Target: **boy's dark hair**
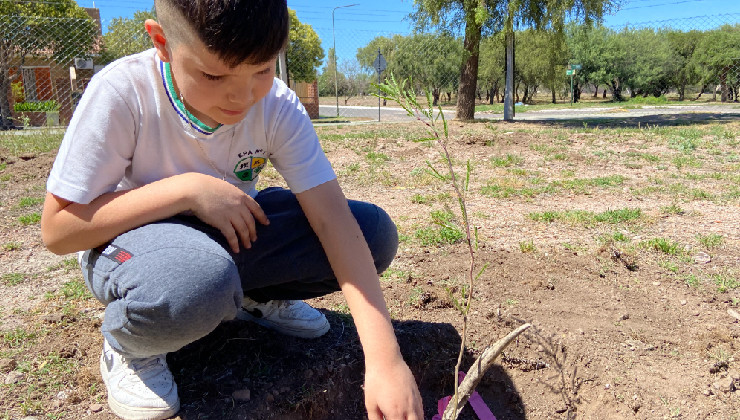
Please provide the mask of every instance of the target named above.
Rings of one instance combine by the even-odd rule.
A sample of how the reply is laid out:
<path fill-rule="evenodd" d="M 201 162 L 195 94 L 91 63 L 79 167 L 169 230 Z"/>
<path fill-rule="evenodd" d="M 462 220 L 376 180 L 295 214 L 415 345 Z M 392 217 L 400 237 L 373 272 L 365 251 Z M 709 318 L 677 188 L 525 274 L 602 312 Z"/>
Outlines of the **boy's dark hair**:
<path fill-rule="evenodd" d="M 158 19 L 164 30 L 166 36 L 176 42 L 181 41 L 181 24 L 185 22 L 210 51 L 215 54 L 228 65 L 234 67 L 242 63 L 253 64 L 263 63 L 275 57 L 288 41 L 289 15 L 286 0 L 156 0 L 155 5 Z"/>

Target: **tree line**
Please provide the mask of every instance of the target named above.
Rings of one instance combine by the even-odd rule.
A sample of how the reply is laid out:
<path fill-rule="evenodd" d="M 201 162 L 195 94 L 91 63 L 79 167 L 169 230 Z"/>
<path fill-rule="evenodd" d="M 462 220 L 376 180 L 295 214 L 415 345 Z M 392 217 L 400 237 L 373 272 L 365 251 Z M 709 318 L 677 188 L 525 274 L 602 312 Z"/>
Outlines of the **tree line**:
<path fill-rule="evenodd" d="M 616 101 L 638 96 L 660 96 L 674 92 L 679 100 L 696 99 L 709 90 L 723 102 L 737 101 L 740 87 L 740 25 L 726 25 L 706 31 L 665 29 L 613 29 L 598 25 L 569 23 L 562 33 L 531 28 L 514 32 L 515 44 L 515 98 L 517 102 L 531 103 L 538 92 L 547 91 L 551 103 L 569 96 L 571 79 L 566 73 L 569 64 L 580 65 L 573 78 L 573 101 L 579 101 L 585 91 Z M 373 62 L 380 51 L 388 62 L 386 74 L 392 74 L 398 79 L 411 79 L 416 91 L 430 90 L 435 106 L 441 100 L 449 102 L 457 95 L 461 74 L 461 62 L 465 54 L 462 38 L 441 33 L 400 35 L 377 37 L 358 50 L 354 59 L 341 61 L 335 73 L 333 50 L 329 54 L 329 59 L 318 75 L 320 95 L 333 96 L 336 73 L 339 94 L 348 98 L 368 90 L 369 84 L 376 79 Z M 504 33 L 483 37 L 480 44 L 480 55 L 475 95 L 479 101 L 485 98 L 490 103 L 503 101 L 505 69 L 505 54 Z"/>

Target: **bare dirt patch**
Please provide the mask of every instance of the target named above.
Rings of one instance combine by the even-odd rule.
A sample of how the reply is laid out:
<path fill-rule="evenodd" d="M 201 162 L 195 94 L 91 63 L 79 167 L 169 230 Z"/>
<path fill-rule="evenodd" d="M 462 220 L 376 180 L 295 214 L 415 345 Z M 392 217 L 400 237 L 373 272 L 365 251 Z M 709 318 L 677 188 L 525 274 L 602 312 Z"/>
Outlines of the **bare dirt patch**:
<path fill-rule="evenodd" d="M 740 413 L 740 366 L 738 362 L 740 324 L 729 312 L 740 311 L 740 122 L 722 122 L 630 128 L 524 123 L 450 123 L 453 164 L 460 175 L 470 161 L 469 210 L 480 236 L 479 261 L 488 265 L 475 290 L 464 368 L 487 346 L 525 321 L 535 326 L 510 347 L 477 389 L 498 419 L 608 418 L 621 419 L 688 418 L 733 419 Z M 3 136 L 0 151 L 0 315 L 0 412 L 7 418 L 111 418 L 97 366 L 100 348 L 100 304 L 83 294 L 73 256 L 57 257 L 44 250 L 37 225 L 29 215 L 40 211 L 44 185 L 54 153 L 13 156 Z M 436 413 L 437 399 L 450 394 L 462 322 L 450 296 L 459 295 L 468 263 L 464 245 L 441 233 L 431 214 L 457 208 L 449 186 L 428 173 L 428 164 L 443 169 L 438 148 L 411 140 L 426 136 L 423 129 L 406 123 L 318 127 L 319 134 L 348 197 L 372 201 L 384 207 L 397 223 L 402 240 L 396 260 L 381 280 L 403 353 L 421 387 L 427 419 Z M 332 325 L 330 333 L 316 341 L 282 337 L 252 324 L 227 322 L 205 338 L 167 357 L 181 391 L 181 418 L 364 419 L 362 349 L 340 293 L 311 301 L 326 313 Z M 281 184 L 274 170 L 263 171 L 264 185 Z M 468 408 L 462 418 L 475 418 Z"/>

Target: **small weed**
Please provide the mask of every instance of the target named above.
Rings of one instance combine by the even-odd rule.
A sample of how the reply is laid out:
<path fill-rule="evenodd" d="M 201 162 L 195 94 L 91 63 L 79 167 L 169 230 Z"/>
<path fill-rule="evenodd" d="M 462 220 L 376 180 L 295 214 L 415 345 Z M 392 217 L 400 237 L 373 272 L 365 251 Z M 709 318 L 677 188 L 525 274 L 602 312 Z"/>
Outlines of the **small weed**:
<path fill-rule="evenodd" d="M 2 283 L 3 283 L 8 286 L 14 286 L 23 283 L 25 280 L 25 276 L 21 273 L 7 273 L 2 276 Z"/>
<path fill-rule="evenodd" d="M 25 226 L 38 224 L 41 220 L 41 216 L 39 212 L 35 212 L 30 214 L 19 216 L 18 220 L 21 224 Z"/>
<path fill-rule="evenodd" d="M 21 208 L 26 208 L 35 206 L 43 202 L 43 198 L 33 197 L 23 197 L 19 202 L 18 207 Z"/>
<path fill-rule="evenodd" d="M 696 288 L 700 286 L 700 281 L 698 277 L 692 274 L 688 275 L 684 278 L 684 281 L 688 286 Z"/>
<path fill-rule="evenodd" d="M 23 348 L 32 345 L 38 337 L 38 333 L 27 331 L 20 327 L 18 327 L 14 330 L 10 331 L 4 331 L 0 332 L 0 336 L 5 343 L 11 348 Z"/>
<path fill-rule="evenodd" d="M 3 247 L 2 247 L 4 251 L 16 251 L 21 249 L 23 245 L 19 242 L 10 242 L 3 244 Z"/>
<path fill-rule="evenodd" d="M 0 164 L 0 171 L 4 171 L 7 167 L 7 163 L 5 162 L 1 163 Z"/>
<path fill-rule="evenodd" d="M 519 302 L 518 300 L 514 299 L 507 299 L 505 302 L 506 305 L 509 306 L 514 306 L 518 304 Z"/>
<path fill-rule="evenodd" d="M 86 286 L 84 282 L 80 280 L 73 280 L 68 282 L 64 283 L 61 289 L 61 294 L 65 299 L 80 300 L 85 300 L 93 298 Z"/>
<path fill-rule="evenodd" d="M 389 268 L 382 274 L 381 279 L 383 281 L 405 281 L 411 277 L 411 273 L 402 270 L 391 268 Z"/>
<path fill-rule="evenodd" d="M 683 209 L 675 203 L 671 204 L 673 205 L 661 207 L 661 211 L 666 214 L 669 214 L 682 215 L 685 213 Z"/>
<path fill-rule="evenodd" d="M 503 158 L 494 156 L 490 158 L 491 164 L 495 167 L 508 167 L 521 165 L 525 161 L 522 157 L 510 154 L 508 154 Z"/>
<path fill-rule="evenodd" d="M 390 159 L 388 156 L 382 153 L 373 151 L 369 151 L 366 155 L 367 160 L 373 163 L 383 163 L 389 161 Z"/>
<path fill-rule="evenodd" d="M 522 253 L 532 253 L 536 251 L 536 248 L 533 242 L 534 241 L 530 239 L 529 241 L 520 241 L 519 244 L 519 248 Z"/>
<path fill-rule="evenodd" d="M 678 265 L 674 262 L 669 260 L 660 260 L 658 264 L 660 267 L 665 269 L 671 272 L 676 273 L 680 270 L 679 269 Z"/>
<path fill-rule="evenodd" d="M 668 255 L 672 255 L 676 256 L 681 254 L 682 252 L 680 245 L 676 242 L 663 238 L 655 238 L 645 241 L 643 241 L 640 245 L 645 248 L 652 249 L 663 253 Z"/>
<path fill-rule="evenodd" d="M 717 287 L 717 291 L 720 293 L 725 293 L 731 290 L 737 289 L 740 285 L 740 280 L 728 274 L 714 274 L 710 276 Z"/>
<path fill-rule="evenodd" d="M 707 235 L 698 234 L 697 239 L 706 249 L 711 250 L 716 248 L 722 245 L 724 241 L 724 239 L 722 235 L 712 233 Z"/>

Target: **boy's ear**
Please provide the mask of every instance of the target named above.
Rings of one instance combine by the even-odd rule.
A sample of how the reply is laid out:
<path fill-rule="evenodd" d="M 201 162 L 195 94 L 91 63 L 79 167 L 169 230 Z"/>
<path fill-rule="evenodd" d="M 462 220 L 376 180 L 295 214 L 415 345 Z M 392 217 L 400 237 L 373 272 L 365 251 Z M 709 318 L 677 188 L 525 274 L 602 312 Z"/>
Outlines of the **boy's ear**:
<path fill-rule="evenodd" d="M 160 24 L 156 20 L 148 19 L 144 22 L 145 28 L 157 51 L 157 53 L 161 61 L 165 62 L 169 62 L 171 57 L 170 56 L 169 46 L 163 30 Z"/>

